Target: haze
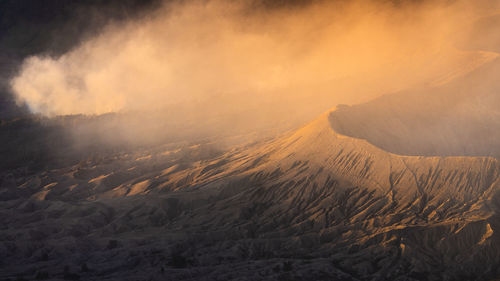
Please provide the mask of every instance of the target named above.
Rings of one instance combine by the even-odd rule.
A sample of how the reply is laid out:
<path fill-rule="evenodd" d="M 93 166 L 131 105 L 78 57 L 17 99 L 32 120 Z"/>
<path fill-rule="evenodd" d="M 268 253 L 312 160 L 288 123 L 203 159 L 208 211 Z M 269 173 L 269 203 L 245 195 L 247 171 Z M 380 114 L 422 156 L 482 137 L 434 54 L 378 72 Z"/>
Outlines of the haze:
<path fill-rule="evenodd" d="M 365 101 L 382 94 L 442 83 L 461 75 L 494 58 L 496 54 L 478 48 L 477 42 L 488 37 L 474 32 L 475 48 L 470 48 L 467 40 L 471 35 L 470 28 L 478 19 L 498 12 L 498 1 L 434 1 L 393 3 L 382 1 L 322 1 L 272 8 L 250 1 L 217 1 L 166 2 L 161 9 L 138 20 L 106 26 L 101 32 L 60 57 L 35 56 L 26 59 L 18 74 L 10 83 L 19 103 L 26 103 L 32 112 L 48 116 L 80 114 L 96 115 L 113 112 L 139 112 L 134 118 L 156 114 L 169 113 L 168 117 L 181 125 L 205 120 L 214 116 L 221 117 L 209 125 L 216 134 L 223 128 L 237 126 L 241 129 L 286 127 L 305 122 L 339 103 L 353 104 Z M 137 126 L 145 128 L 144 119 L 139 119 Z M 175 114 L 171 108 L 188 108 Z M 157 122 L 149 118 L 147 122 Z M 129 132 L 137 132 L 134 127 Z"/>

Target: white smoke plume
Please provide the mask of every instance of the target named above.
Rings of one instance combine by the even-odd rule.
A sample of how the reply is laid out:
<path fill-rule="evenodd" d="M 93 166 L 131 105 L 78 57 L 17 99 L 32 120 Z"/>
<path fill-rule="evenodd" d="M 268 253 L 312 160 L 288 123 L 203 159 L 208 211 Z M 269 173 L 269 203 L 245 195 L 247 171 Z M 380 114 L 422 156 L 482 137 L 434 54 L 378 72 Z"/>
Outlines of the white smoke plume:
<path fill-rule="evenodd" d="M 12 79 L 11 86 L 20 103 L 26 103 L 33 112 L 49 116 L 76 114 L 101 114 L 111 112 L 144 112 L 176 106 L 196 105 L 197 116 L 220 114 L 244 114 L 254 119 L 261 114 L 263 123 L 273 119 L 285 120 L 284 110 L 309 118 L 339 103 L 357 103 L 382 94 L 453 78 L 491 59 L 493 55 L 487 52 L 467 51 L 456 48 L 469 36 L 469 26 L 478 19 L 498 11 L 498 1 L 429 1 L 398 4 L 380 1 L 319 1 L 305 5 L 270 8 L 247 1 L 230 1 L 215 0 L 167 3 L 159 10 L 145 18 L 118 25 L 112 24 L 96 35 L 60 57 L 33 56 L 25 61 L 17 77 Z M 187 116 L 176 116 L 181 122 Z"/>

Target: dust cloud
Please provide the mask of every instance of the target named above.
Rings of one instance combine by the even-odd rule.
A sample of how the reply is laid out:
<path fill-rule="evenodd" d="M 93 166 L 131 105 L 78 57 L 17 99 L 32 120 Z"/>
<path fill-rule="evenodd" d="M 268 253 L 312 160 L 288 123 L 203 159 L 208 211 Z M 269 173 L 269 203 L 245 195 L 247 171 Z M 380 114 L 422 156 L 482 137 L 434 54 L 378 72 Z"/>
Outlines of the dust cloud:
<path fill-rule="evenodd" d="M 161 9 L 133 21 L 106 26 L 101 32 L 59 57 L 35 56 L 26 59 L 11 85 L 19 103 L 25 103 L 32 111 L 49 117 L 74 114 L 97 115 L 113 112 L 122 114 L 133 112 L 136 119 L 125 126 L 130 134 L 137 131 L 134 126 L 141 129 L 141 137 L 145 136 L 144 127 L 159 128 L 145 123 L 168 118 L 180 128 L 199 123 L 207 130 L 217 134 L 234 126 L 243 131 L 285 127 L 303 122 L 340 103 L 350 104 L 363 102 L 385 93 L 442 83 L 473 69 L 495 57 L 496 53 L 463 47 L 474 23 L 484 17 L 498 13 L 499 1 L 314 1 L 299 5 L 286 5 L 271 7 L 252 1 L 213 1 L 165 2 Z M 474 36 L 476 41 L 483 38 L 476 28 Z M 143 122 L 138 116 L 149 116 Z"/>

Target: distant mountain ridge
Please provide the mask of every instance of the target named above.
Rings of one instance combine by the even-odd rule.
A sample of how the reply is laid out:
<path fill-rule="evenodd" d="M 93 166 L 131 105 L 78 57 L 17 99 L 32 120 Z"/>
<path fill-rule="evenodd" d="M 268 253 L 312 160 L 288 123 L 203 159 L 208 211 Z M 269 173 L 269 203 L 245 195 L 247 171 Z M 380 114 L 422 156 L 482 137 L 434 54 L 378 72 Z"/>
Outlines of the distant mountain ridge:
<path fill-rule="evenodd" d="M 467 74 L 441 86 L 424 88 L 405 93 L 382 96 L 370 102 L 349 107 L 344 107 L 333 113 L 332 117 L 335 130 L 342 134 L 366 140 L 383 149 L 394 153 L 406 155 L 449 156 L 500 156 L 500 99 L 500 85 L 497 78 L 500 73 L 500 59 L 497 58 Z"/>

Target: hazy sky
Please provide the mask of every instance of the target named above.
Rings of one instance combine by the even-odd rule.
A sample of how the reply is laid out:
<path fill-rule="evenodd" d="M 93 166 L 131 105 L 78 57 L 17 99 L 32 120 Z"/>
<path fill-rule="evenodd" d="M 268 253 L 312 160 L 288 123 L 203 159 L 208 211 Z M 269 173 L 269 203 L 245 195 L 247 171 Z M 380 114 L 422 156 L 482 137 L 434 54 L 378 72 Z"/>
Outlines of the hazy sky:
<path fill-rule="evenodd" d="M 471 26 L 480 18 L 498 13 L 499 1 L 314 1 L 307 4 L 264 8 L 252 1 L 203 1 L 171 2 L 147 16 L 124 23 L 108 25 L 99 33 L 59 57 L 35 56 L 26 59 L 18 76 L 12 79 L 11 86 L 20 103 L 26 103 L 33 112 L 51 116 L 56 115 L 158 110 L 170 106 L 195 104 L 201 116 L 217 113 L 259 115 L 260 110 L 266 111 L 264 119 L 284 119 L 283 110 L 308 118 L 340 103 L 358 103 L 382 94 L 419 86 L 441 83 L 464 73 L 493 58 L 495 54 L 467 49 Z M 272 108 L 278 108 L 279 116 L 272 116 Z M 476 41 L 484 37 L 475 30 Z M 185 116 L 178 116 L 180 123 Z"/>

